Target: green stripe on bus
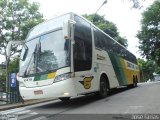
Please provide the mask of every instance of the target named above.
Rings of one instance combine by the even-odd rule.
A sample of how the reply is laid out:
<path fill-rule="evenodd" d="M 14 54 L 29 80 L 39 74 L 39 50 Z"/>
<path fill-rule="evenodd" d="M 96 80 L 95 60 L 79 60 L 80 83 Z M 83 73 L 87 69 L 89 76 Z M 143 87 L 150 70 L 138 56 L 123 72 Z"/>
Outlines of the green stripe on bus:
<path fill-rule="evenodd" d="M 34 79 L 34 81 L 38 81 L 47 79 L 48 74 L 44 74 L 46 75 L 36 75 Z"/>
<path fill-rule="evenodd" d="M 117 56 L 113 54 L 109 53 L 109 56 L 111 60 L 115 73 L 119 83 L 119 85 L 127 85 L 127 82 L 125 74 L 120 60 L 120 57 Z"/>
<path fill-rule="evenodd" d="M 122 81 L 123 84 L 121 85 L 127 85 L 128 84 L 126 78 L 126 76 L 124 70 L 124 66 L 123 68 L 120 58 L 121 57 L 115 56 L 116 60 L 118 64 L 119 72 L 120 70 L 121 79 L 123 82 Z"/>
<path fill-rule="evenodd" d="M 34 81 L 39 81 L 41 76 L 40 75 L 36 75 L 34 79 Z"/>
<path fill-rule="evenodd" d="M 46 75 L 41 75 L 40 80 L 44 80 L 47 79 L 48 74 L 44 74 Z"/>
<path fill-rule="evenodd" d="M 34 79 L 34 81 L 38 81 L 50 79 L 55 77 L 56 73 L 57 72 L 53 72 L 51 73 L 50 73 L 42 75 L 36 75 Z"/>

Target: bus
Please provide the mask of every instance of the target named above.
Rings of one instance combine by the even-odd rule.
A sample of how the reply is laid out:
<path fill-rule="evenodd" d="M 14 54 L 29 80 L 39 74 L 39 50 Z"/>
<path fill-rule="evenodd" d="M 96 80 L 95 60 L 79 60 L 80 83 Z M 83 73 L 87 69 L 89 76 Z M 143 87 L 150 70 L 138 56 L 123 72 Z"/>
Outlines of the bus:
<path fill-rule="evenodd" d="M 117 88 L 121 86 L 131 86 L 136 87 L 137 83 L 140 78 L 138 65 L 137 64 L 136 57 L 131 53 L 124 47 L 111 37 L 105 33 L 83 17 L 78 15 L 74 13 L 69 13 L 54 18 L 39 24 L 32 29 L 31 29 L 23 43 L 23 45 L 20 57 L 19 71 L 19 75 L 18 77 L 20 94 L 24 100 L 38 99 L 49 98 L 57 98 L 61 100 L 68 100 L 72 97 L 94 93 L 100 97 L 105 98 L 108 94 L 109 90 L 113 88 Z"/>

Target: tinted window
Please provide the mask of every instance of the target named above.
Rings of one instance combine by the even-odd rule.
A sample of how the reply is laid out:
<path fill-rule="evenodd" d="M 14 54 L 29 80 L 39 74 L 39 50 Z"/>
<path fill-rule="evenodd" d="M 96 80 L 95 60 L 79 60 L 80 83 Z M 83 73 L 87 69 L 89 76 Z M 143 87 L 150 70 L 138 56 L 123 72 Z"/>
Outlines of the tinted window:
<path fill-rule="evenodd" d="M 74 35 L 75 44 L 74 45 L 74 70 L 77 71 L 83 71 L 91 69 L 92 61 L 92 44 L 91 29 L 90 24 L 86 22 L 86 21 L 81 18 L 77 16 L 75 16 L 75 22 L 76 20 Z"/>
<path fill-rule="evenodd" d="M 100 31 L 95 28 L 94 29 L 94 35 L 95 45 L 96 47 L 109 52 L 113 52 L 114 51 L 113 46 L 115 46 L 115 42 L 110 38 L 104 34 Z"/>
<path fill-rule="evenodd" d="M 94 34 L 95 46 L 98 48 L 102 49 L 103 48 L 103 44 L 101 38 L 102 40 L 101 33 L 102 32 L 97 31 L 99 30 L 94 29 Z"/>
<path fill-rule="evenodd" d="M 95 46 L 100 49 L 107 51 L 107 52 L 112 53 L 121 57 L 136 64 L 137 64 L 136 57 L 131 53 L 123 47 L 109 37 L 100 31 L 98 29 L 94 28 L 94 34 Z"/>

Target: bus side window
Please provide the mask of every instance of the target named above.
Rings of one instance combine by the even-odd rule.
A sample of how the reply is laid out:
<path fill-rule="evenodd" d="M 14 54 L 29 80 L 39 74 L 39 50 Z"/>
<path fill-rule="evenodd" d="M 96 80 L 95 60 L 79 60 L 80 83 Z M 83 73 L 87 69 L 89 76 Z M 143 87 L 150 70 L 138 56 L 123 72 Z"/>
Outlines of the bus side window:
<path fill-rule="evenodd" d="M 76 37 L 75 36 L 75 40 L 74 51 L 75 49 L 74 54 L 74 59 L 78 60 L 82 60 L 86 61 L 85 47 L 84 42 L 84 41 Z"/>
<path fill-rule="evenodd" d="M 97 31 L 94 27 L 94 34 L 95 46 L 98 48 L 103 49 L 103 48 L 104 44 L 103 46 L 102 34 L 98 29 Z"/>
<path fill-rule="evenodd" d="M 74 56 L 74 68 L 75 72 L 80 71 L 84 71 L 89 70 L 91 69 L 92 61 L 92 43 L 91 28 L 90 24 L 86 22 L 86 21 L 81 18 L 77 16 L 75 16 L 75 20 L 76 22 L 74 32 L 74 39 L 75 41 L 73 54 Z"/>

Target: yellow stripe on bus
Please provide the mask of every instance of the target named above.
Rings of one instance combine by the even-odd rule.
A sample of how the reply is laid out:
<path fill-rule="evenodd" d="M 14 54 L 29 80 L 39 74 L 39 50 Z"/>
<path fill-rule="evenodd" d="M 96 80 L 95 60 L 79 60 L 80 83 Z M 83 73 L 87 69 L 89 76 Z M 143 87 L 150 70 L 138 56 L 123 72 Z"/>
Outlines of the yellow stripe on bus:
<path fill-rule="evenodd" d="M 133 84 L 133 76 L 137 76 L 139 80 L 139 71 L 127 69 L 127 67 L 124 59 L 122 58 L 120 58 L 121 63 L 123 68 L 124 73 L 126 77 L 128 85 L 129 84 Z"/>
<path fill-rule="evenodd" d="M 52 72 L 54 73 L 49 73 L 47 77 L 49 79 L 54 78 L 56 74 L 56 72 Z"/>

